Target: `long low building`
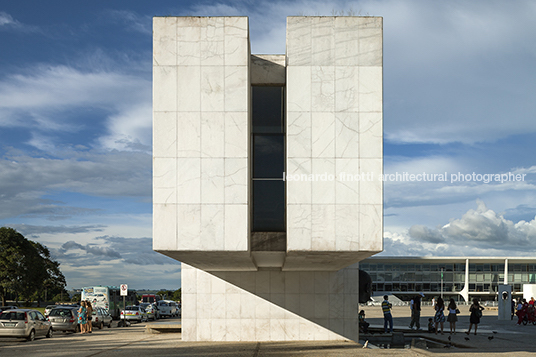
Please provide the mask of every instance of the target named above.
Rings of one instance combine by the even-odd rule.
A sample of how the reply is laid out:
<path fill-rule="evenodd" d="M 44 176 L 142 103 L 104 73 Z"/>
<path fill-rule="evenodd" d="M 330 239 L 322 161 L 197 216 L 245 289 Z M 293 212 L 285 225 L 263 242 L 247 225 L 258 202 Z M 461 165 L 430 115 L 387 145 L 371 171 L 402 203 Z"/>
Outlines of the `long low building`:
<path fill-rule="evenodd" d="M 536 257 L 457 257 L 375 256 L 363 260 L 360 264 L 360 269 L 365 271 L 371 276 L 374 295 L 392 294 L 398 296 L 402 299 L 408 299 L 413 295 L 419 292 L 423 292 L 427 295 L 442 295 L 459 301 L 463 300 L 468 301 L 474 297 L 484 300 L 497 300 L 498 286 L 502 284 L 512 285 L 512 293 L 514 297 L 522 297 L 524 284 L 536 284 Z"/>

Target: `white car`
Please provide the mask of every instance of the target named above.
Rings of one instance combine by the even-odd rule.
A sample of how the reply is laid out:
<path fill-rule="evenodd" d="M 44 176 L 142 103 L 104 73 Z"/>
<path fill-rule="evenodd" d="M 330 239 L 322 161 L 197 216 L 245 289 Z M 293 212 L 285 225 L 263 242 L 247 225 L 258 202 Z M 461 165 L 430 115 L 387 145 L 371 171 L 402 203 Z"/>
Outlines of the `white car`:
<path fill-rule="evenodd" d="M 128 321 L 147 322 L 148 320 L 147 315 L 144 308 L 140 306 L 128 306 L 123 310 L 122 309 L 121 314 L 120 318 Z"/>

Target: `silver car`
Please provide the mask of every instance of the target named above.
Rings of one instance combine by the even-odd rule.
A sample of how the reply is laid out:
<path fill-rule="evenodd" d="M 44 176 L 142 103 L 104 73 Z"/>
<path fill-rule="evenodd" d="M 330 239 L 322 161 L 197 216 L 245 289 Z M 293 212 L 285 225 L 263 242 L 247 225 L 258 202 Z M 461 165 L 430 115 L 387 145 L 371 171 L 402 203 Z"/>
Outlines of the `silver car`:
<path fill-rule="evenodd" d="M 79 332 L 80 330 L 78 323 L 78 313 L 76 307 L 56 307 L 50 311 L 48 318 L 52 325 L 53 330 L 58 331 L 66 331 Z"/>
<path fill-rule="evenodd" d="M 48 321 L 38 310 L 22 309 L 16 309 L 14 310 L 7 310 L 0 313 L 0 337 L 8 337 L 25 338 L 29 341 L 33 341 L 38 336 L 45 336 L 49 338 L 53 336 L 53 329 L 50 321 Z"/>
<path fill-rule="evenodd" d="M 122 309 L 121 314 L 120 318 L 129 321 L 133 321 L 144 322 L 148 321 L 147 315 L 144 308 L 139 306 L 128 306 L 123 310 Z"/>
<path fill-rule="evenodd" d="M 106 326 L 111 329 L 112 325 L 112 317 L 107 310 L 101 308 L 97 308 L 93 310 L 92 315 L 92 326 L 99 327 L 97 328 L 101 329 L 105 326 Z"/>

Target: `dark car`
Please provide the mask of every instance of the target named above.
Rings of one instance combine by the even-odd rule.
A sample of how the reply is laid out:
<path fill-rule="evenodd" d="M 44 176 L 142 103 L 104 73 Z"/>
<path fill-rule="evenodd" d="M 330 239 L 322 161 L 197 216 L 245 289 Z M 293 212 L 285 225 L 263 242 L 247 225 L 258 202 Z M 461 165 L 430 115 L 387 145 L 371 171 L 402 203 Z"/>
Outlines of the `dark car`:
<path fill-rule="evenodd" d="M 50 310 L 48 318 L 52 325 L 52 328 L 56 331 L 67 331 L 76 332 L 80 331 L 78 323 L 78 313 L 76 307 L 57 307 Z"/>

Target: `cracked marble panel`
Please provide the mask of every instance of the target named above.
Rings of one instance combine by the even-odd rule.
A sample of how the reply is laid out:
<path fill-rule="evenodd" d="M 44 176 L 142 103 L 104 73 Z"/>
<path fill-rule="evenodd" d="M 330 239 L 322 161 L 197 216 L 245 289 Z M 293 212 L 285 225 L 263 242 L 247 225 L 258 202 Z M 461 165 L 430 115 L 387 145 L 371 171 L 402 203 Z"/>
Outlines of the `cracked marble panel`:
<path fill-rule="evenodd" d="M 312 45 L 312 38 L 310 18 L 304 17 L 287 17 L 287 50 L 286 50 L 288 61 L 288 66 L 309 66 L 313 63 L 311 61 Z"/>
<path fill-rule="evenodd" d="M 177 63 L 177 43 L 176 39 L 177 33 L 177 17 L 155 17 L 153 20 L 153 66 L 175 66 Z"/>
<path fill-rule="evenodd" d="M 311 226 L 312 222 L 311 205 L 295 205 L 287 204 L 287 250 L 311 250 Z"/>
<path fill-rule="evenodd" d="M 382 112 L 383 107 L 382 100 L 382 67 L 359 67 L 359 108 L 360 112 Z"/>
<path fill-rule="evenodd" d="M 240 112 L 246 112 L 248 108 L 248 95 L 249 91 L 248 76 L 248 66 L 224 66 L 225 77 L 224 102 L 225 111 Z"/>
<path fill-rule="evenodd" d="M 333 112 L 312 112 L 312 158 L 331 158 L 335 157 L 335 116 Z M 315 173 L 317 172 L 315 168 Z"/>
<path fill-rule="evenodd" d="M 372 112 L 374 113 L 359 113 L 359 129 L 360 135 L 359 146 L 360 158 L 377 158 L 382 159 L 383 155 L 383 119 L 382 113 Z"/>
<path fill-rule="evenodd" d="M 310 64 L 315 65 L 326 66 L 333 65 L 335 61 L 334 24 L 334 17 L 311 17 L 311 56 L 312 60 Z"/>
<path fill-rule="evenodd" d="M 336 238 L 335 233 L 335 205 L 312 205 L 312 229 L 311 234 L 312 246 L 312 250 L 319 251 L 334 251 Z M 326 316 L 315 316 L 318 317 L 327 317 L 327 308 L 326 310 Z"/>
<path fill-rule="evenodd" d="M 359 159 L 343 159 L 337 158 L 335 161 L 337 178 L 336 185 L 336 204 L 355 204 L 359 203 L 359 186 L 362 178 L 359 169 Z"/>
<path fill-rule="evenodd" d="M 366 175 L 371 176 L 371 180 L 360 180 L 359 191 L 360 204 L 380 204 L 384 201 L 382 195 L 383 181 L 380 179 L 383 172 L 383 163 L 382 159 L 361 159 L 359 165 L 360 165 L 359 169 L 361 176 Z"/>
<path fill-rule="evenodd" d="M 153 80 L 154 84 L 153 95 L 153 111 L 177 111 L 177 67 L 173 66 L 155 66 L 153 69 Z"/>
<path fill-rule="evenodd" d="M 312 161 L 312 170 L 315 175 L 321 175 L 311 182 L 313 186 L 312 193 L 312 200 L 313 204 L 335 204 L 335 174 L 336 176 L 335 167 L 335 162 L 333 158 L 327 159 L 314 158 Z"/>
<path fill-rule="evenodd" d="M 153 157 L 175 157 L 177 154 L 177 112 L 153 112 Z"/>
<path fill-rule="evenodd" d="M 177 76 L 178 82 L 176 96 L 177 94 L 177 110 L 182 112 L 195 111 L 199 111 L 201 108 L 201 70 L 199 66 L 177 66 Z"/>
<path fill-rule="evenodd" d="M 359 229 L 360 223 L 359 208 L 359 204 L 350 204 L 346 205 L 342 204 L 338 204 L 336 207 L 335 217 L 336 223 L 336 251 L 359 251 Z"/>
<path fill-rule="evenodd" d="M 360 66 L 383 66 L 383 19 L 379 17 L 368 17 L 363 19 L 359 24 L 359 54 L 358 58 Z"/>
<path fill-rule="evenodd" d="M 172 250 L 177 249 L 177 229 L 176 220 L 177 206 L 170 204 L 154 204 L 153 209 L 153 214 L 158 223 L 153 225 L 153 235 L 159 237 L 159 239 L 153 241 L 153 249 Z"/>
<path fill-rule="evenodd" d="M 223 157 L 224 153 L 225 140 L 224 137 L 225 132 L 224 129 L 225 125 L 223 112 L 201 112 L 201 157 Z"/>
<path fill-rule="evenodd" d="M 187 205 L 179 204 L 177 207 L 177 218 L 176 220 L 178 228 L 178 245 L 177 249 L 192 250 L 197 250 L 201 249 L 200 233 L 201 227 L 201 204 L 191 204 Z"/>
<path fill-rule="evenodd" d="M 217 250 L 224 250 L 224 204 L 219 205 L 203 204 L 201 207 L 201 227 L 200 231 L 201 249 L 206 251 Z"/>
<path fill-rule="evenodd" d="M 287 112 L 287 135 L 286 139 L 287 153 L 287 158 L 298 157 L 312 157 L 311 144 L 312 141 L 311 134 L 312 129 L 311 124 L 311 114 L 307 112 Z"/>
<path fill-rule="evenodd" d="M 312 204 L 312 182 L 308 180 L 312 172 L 312 160 L 309 158 L 287 158 L 287 178 L 286 182 L 287 204 Z"/>
<path fill-rule="evenodd" d="M 226 66 L 235 65 L 245 66 L 249 64 L 248 56 L 249 58 L 248 41 L 249 34 L 248 17 L 226 17 L 224 20 L 225 25 L 224 32 L 224 40 L 225 56 L 224 60 Z"/>
<path fill-rule="evenodd" d="M 287 99 L 287 112 L 306 112 L 311 111 L 311 88 L 312 84 L 311 79 L 311 67 L 298 66 L 287 67 L 287 89 L 286 93 Z"/>
<path fill-rule="evenodd" d="M 225 159 L 221 158 L 203 158 L 201 161 L 201 204 L 224 204 L 224 192 L 225 186 L 224 179 L 225 175 L 224 165 Z"/>
<path fill-rule="evenodd" d="M 360 110 L 359 105 L 359 72 L 357 67 L 345 66 L 347 67 L 336 67 L 335 78 L 336 83 L 335 102 L 335 110 L 338 112 L 356 112 Z"/>
<path fill-rule="evenodd" d="M 311 89 L 312 95 L 311 93 L 312 112 L 333 112 L 335 108 L 335 67 L 331 66 L 315 66 L 311 68 L 311 74 L 312 84 Z"/>
<path fill-rule="evenodd" d="M 225 112 L 224 116 L 225 124 L 225 157 L 236 157 L 247 158 L 248 154 L 248 138 L 249 134 L 248 129 L 248 112 Z"/>
<path fill-rule="evenodd" d="M 178 203 L 183 204 L 192 204 L 199 203 L 201 198 L 201 158 L 177 158 L 178 176 L 177 182 L 178 198 Z"/>
<path fill-rule="evenodd" d="M 335 66 L 358 66 L 359 44 L 358 40 L 359 38 L 359 34 L 358 27 L 354 18 L 342 16 L 340 17 L 336 17 L 334 25 L 335 27 Z"/>
<path fill-rule="evenodd" d="M 335 156 L 339 158 L 356 158 L 360 157 L 360 117 L 358 113 L 347 112 L 345 113 L 335 113 Z"/>
<path fill-rule="evenodd" d="M 207 112 L 224 111 L 224 72 L 220 66 L 203 66 L 201 69 L 201 110 Z"/>
<path fill-rule="evenodd" d="M 177 123 L 178 127 L 177 133 L 178 137 L 177 144 L 177 157 L 188 157 L 192 158 L 196 157 L 200 157 L 201 151 L 201 116 L 199 112 L 179 112 L 177 115 L 178 119 Z"/>
<path fill-rule="evenodd" d="M 225 35 L 224 28 L 224 17 L 211 17 L 206 19 L 208 25 L 201 27 L 201 44 L 200 48 L 201 66 L 224 66 L 224 39 Z"/>
<path fill-rule="evenodd" d="M 383 241 L 382 237 L 383 229 L 383 210 L 381 204 L 377 204 L 373 205 L 361 205 L 360 210 L 360 220 L 361 224 L 360 231 L 360 250 L 367 251 L 376 251 L 378 252 L 383 250 Z"/>
<path fill-rule="evenodd" d="M 224 199 L 226 204 L 247 204 L 248 200 L 248 160 L 245 158 L 225 158 L 224 168 L 225 174 L 224 182 L 225 186 Z M 247 220 L 247 216 L 243 217 Z"/>
<path fill-rule="evenodd" d="M 249 210 L 247 205 L 232 205 L 226 204 L 224 210 L 225 210 L 224 215 L 224 249 L 231 251 L 247 251 L 248 249 L 249 234 L 248 227 Z"/>

